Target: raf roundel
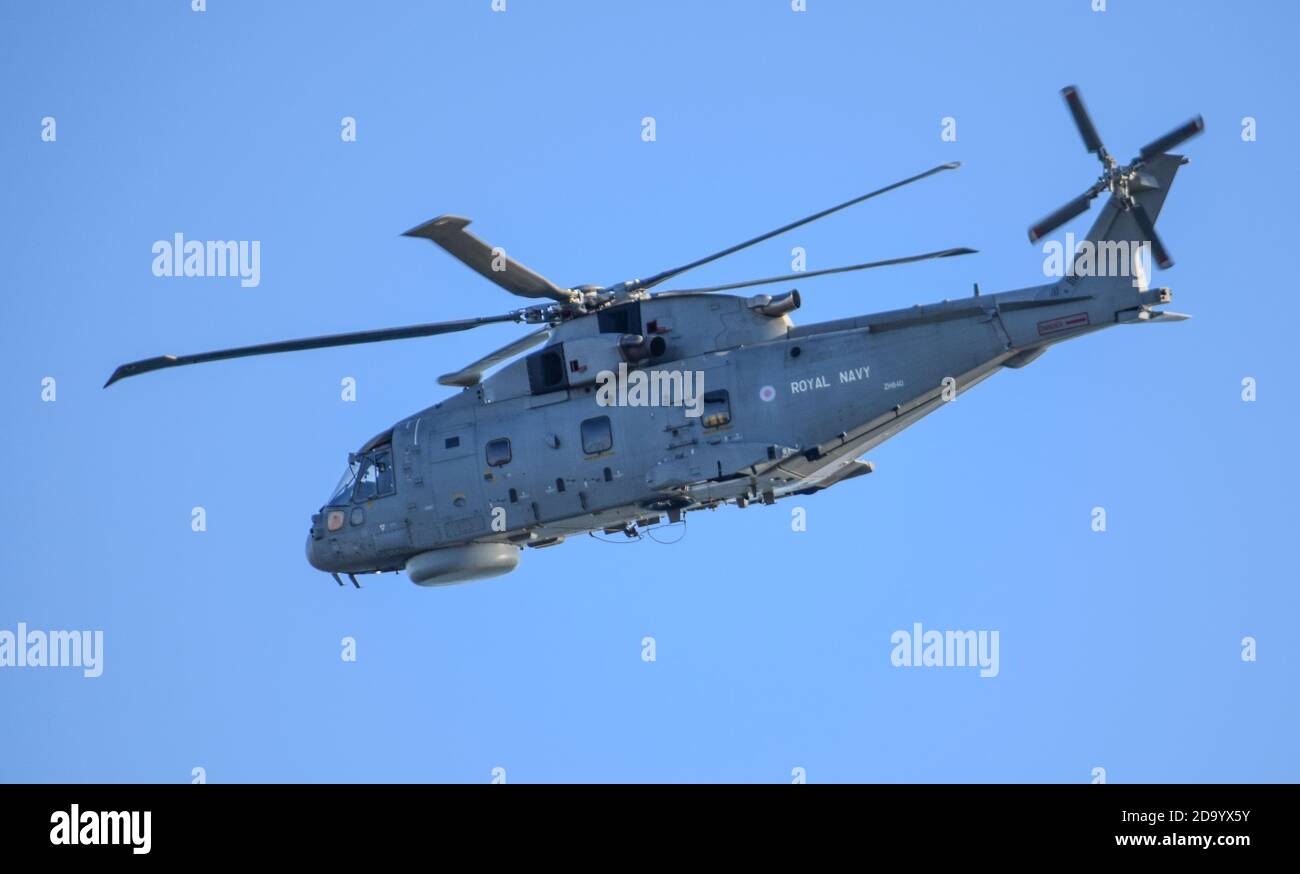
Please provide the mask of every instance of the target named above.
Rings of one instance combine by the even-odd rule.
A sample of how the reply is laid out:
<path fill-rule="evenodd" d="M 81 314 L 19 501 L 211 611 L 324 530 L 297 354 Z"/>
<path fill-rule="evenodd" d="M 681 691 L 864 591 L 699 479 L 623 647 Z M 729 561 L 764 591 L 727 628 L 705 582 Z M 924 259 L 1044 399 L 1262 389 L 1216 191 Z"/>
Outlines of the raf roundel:
<path fill-rule="evenodd" d="M 759 392 L 759 396 L 762 401 L 767 402 L 774 400 L 776 393 L 775 388 L 770 385 L 764 385 Z"/>

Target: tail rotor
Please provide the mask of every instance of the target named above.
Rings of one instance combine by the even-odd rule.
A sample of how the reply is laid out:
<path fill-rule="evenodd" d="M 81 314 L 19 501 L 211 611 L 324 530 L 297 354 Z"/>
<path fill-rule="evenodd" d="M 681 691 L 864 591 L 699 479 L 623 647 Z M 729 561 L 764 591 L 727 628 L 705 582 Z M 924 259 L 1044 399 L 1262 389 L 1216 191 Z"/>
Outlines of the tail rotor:
<path fill-rule="evenodd" d="M 1087 211 L 1097 196 L 1108 191 L 1119 208 L 1130 213 L 1145 241 L 1150 243 L 1155 262 L 1162 270 L 1171 267 L 1174 263 L 1156 232 L 1151 216 L 1136 195 L 1140 191 L 1153 186 L 1155 181 L 1141 171 L 1145 165 L 1203 131 L 1205 122 L 1199 115 L 1177 128 L 1143 146 L 1138 155 L 1126 165 L 1121 165 L 1106 149 L 1076 87 L 1068 86 L 1061 91 L 1088 153 L 1096 154 L 1103 167 L 1102 174 L 1089 189 L 1030 227 L 1028 231 L 1030 243 L 1035 242 L 1065 223 Z"/>

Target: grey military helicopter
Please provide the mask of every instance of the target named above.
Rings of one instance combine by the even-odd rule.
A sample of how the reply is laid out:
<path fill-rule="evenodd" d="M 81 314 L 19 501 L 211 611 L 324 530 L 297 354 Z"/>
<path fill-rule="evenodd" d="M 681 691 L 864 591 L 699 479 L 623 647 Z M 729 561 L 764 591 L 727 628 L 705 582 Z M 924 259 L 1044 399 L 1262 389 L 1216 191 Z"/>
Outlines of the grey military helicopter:
<path fill-rule="evenodd" d="M 741 296 L 723 292 L 972 253 L 962 248 L 720 285 L 651 292 L 686 272 L 827 216 L 957 166 L 944 164 L 681 266 L 611 286 L 559 286 L 467 232 L 468 219 L 442 215 L 405 233 L 430 240 L 505 291 L 544 302 L 496 316 L 314 337 L 182 356 L 160 356 L 120 366 L 105 384 L 163 368 L 241 357 L 445 334 L 505 321 L 538 325 L 537 329 L 438 380 L 462 391 L 387 428 L 351 454 L 342 479 L 312 520 L 306 548 L 310 564 L 334 577 L 404 570 L 415 584 L 436 585 L 492 577 L 515 569 L 523 549 L 553 546 L 578 533 L 636 535 L 698 509 L 809 495 L 873 471 L 862 455 L 1003 368 L 1023 368 L 1057 343 L 1115 325 L 1181 320 L 1187 316 L 1152 308 L 1172 300 L 1168 288 L 1149 288 L 1144 272 L 1070 270 L 1046 284 L 901 309 L 795 327 L 789 315 L 800 307 L 799 291 Z M 1173 263 L 1153 227 L 1177 170 L 1187 160 L 1168 151 L 1204 129 L 1200 116 L 1148 144 L 1125 166 L 1106 151 L 1075 87 L 1062 92 L 1087 149 L 1101 160 L 1103 173 L 1087 191 L 1030 228 L 1031 243 L 1088 209 L 1094 198 L 1109 191 L 1109 198 L 1071 265 L 1078 268 L 1087 248 L 1148 247 L 1161 269 Z"/>

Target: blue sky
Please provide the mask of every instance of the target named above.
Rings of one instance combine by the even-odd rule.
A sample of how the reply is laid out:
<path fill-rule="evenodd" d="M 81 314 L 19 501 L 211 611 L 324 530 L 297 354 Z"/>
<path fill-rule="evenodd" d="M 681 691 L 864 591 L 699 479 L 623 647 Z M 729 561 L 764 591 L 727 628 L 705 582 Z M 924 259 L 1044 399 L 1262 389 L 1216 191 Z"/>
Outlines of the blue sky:
<path fill-rule="evenodd" d="M 1300 642 L 1296 641 L 1294 312 L 1296 9 L 1287 3 L 1060 2 L 945 3 L 755 2 L 549 2 L 386 4 L 224 2 L 196 14 L 182 3 L 6 3 L 0 11 L 0 148 L 4 165 L 3 448 L 13 474 L 0 504 L 0 628 L 102 629 L 105 673 L 92 680 L 71 669 L 0 668 L 0 780 L 188 782 L 197 766 L 213 781 L 488 781 L 502 767 L 509 781 L 791 781 L 953 781 L 1087 782 L 1102 767 L 1109 782 L 1300 780 Z M 807 531 L 791 531 L 789 504 L 693 515 L 679 544 L 608 545 L 585 538 L 525 556 L 512 576 L 430 591 L 390 574 L 344 590 L 304 562 L 303 537 L 353 448 L 394 421 L 447 395 L 435 377 L 516 336 L 518 328 L 209 365 L 100 386 L 119 362 L 283 338 L 505 312 L 518 302 L 404 230 L 443 212 L 473 217 L 473 230 L 561 284 L 610 283 L 669 267 L 946 160 L 965 166 L 691 274 L 693 285 L 788 272 L 793 245 L 807 250 L 808 270 L 965 244 L 979 256 L 807 282 L 799 324 L 1041 282 L 1042 253 L 1026 241 L 1025 228 L 1096 178 L 1057 91 L 1079 84 L 1106 144 L 1122 158 L 1198 111 L 1207 119 L 1159 221 L 1177 266 L 1158 276 L 1191 322 L 1113 330 L 1054 349 L 1027 369 L 1000 374 L 870 455 L 876 473 L 806 499 Z M 892 667 L 890 634 L 913 626 L 999 631 L 1001 673 Z M 260 240 L 261 280 L 153 277 L 151 245 L 180 231 L 190 238 Z M 357 142 L 340 141 L 342 117 L 357 119 Z M 207 509 L 207 531 L 191 531 L 192 507 Z M 357 662 L 341 660 L 341 638 L 357 640 Z M 956 119 L 957 141 L 940 141 L 942 118 Z M 1257 639 L 1258 661 L 1241 660 L 1244 636 Z M 339 399 L 345 376 L 357 379 L 357 401 Z M 656 662 L 641 661 L 643 637 L 656 638 Z M 1107 509 L 1107 531 L 1091 530 L 1094 506 Z M 57 400 L 41 401 L 43 378 L 56 378 Z M 41 141 L 44 117 L 56 119 L 57 141 Z M 640 138 L 645 116 L 656 118 L 656 141 Z M 1257 401 L 1240 398 L 1245 377 L 1256 379 Z"/>

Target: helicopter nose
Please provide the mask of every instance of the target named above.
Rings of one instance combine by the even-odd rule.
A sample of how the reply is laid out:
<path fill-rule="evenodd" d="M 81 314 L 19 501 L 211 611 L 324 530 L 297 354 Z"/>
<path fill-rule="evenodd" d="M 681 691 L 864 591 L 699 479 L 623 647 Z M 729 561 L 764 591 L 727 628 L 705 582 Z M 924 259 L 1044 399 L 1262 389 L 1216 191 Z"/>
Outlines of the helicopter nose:
<path fill-rule="evenodd" d="M 309 534 L 306 541 L 305 550 L 308 563 L 317 570 L 325 572 L 332 572 L 338 569 L 331 566 L 324 539 L 317 539 L 313 534 Z"/>
<path fill-rule="evenodd" d="M 305 546 L 305 550 L 308 563 L 315 569 L 328 572 L 334 569 L 327 567 L 327 560 L 328 551 L 325 545 L 325 533 L 324 508 L 311 516 L 311 523 Z"/>
<path fill-rule="evenodd" d="M 314 568 L 318 570 L 325 570 L 317 563 L 316 551 L 314 547 L 315 541 L 312 535 L 309 532 L 305 545 L 306 556 L 309 564 Z"/>

